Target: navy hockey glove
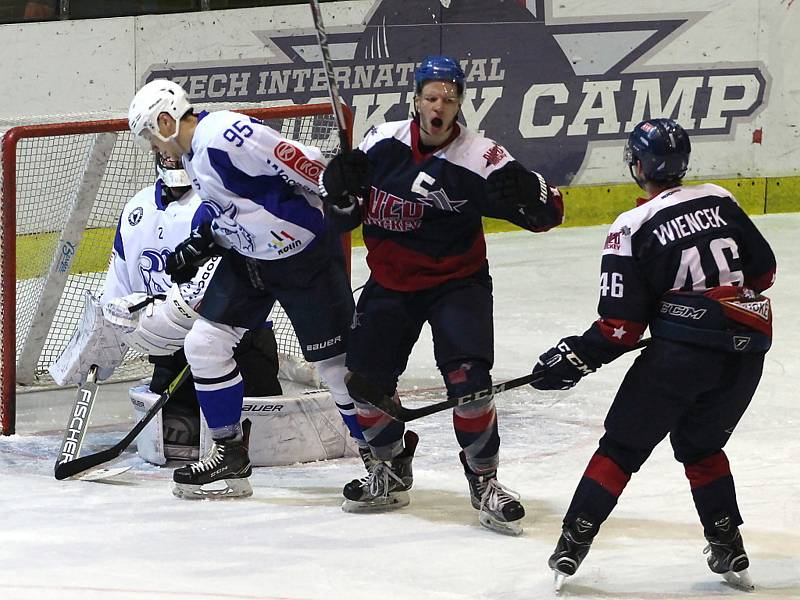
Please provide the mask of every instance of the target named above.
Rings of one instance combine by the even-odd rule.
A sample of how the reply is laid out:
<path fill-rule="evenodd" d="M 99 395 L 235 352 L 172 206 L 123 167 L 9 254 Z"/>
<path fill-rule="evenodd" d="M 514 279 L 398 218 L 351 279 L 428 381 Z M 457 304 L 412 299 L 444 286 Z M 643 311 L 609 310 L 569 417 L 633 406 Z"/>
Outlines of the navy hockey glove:
<path fill-rule="evenodd" d="M 491 206 L 524 213 L 540 207 L 544 209 L 548 196 L 548 191 L 546 183 L 538 174 L 528 170 L 517 161 L 513 161 L 490 174 L 486 181 L 485 188 L 487 199 Z"/>
<path fill-rule="evenodd" d="M 169 254 L 166 260 L 165 273 L 169 275 L 174 283 L 185 283 L 191 280 L 198 271 L 198 267 L 212 257 L 220 254 L 220 247 L 214 242 L 211 230 L 211 223 L 208 221 L 201 224 L 193 230 L 188 238 L 178 244 L 173 252 Z"/>
<path fill-rule="evenodd" d="M 535 364 L 532 373 L 539 378 L 530 384 L 535 388 L 541 390 L 566 390 L 576 385 L 583 376 L 594 372 L 599 365 L 592 366 L 576 352 L 582 345 L 580 336 L 572 336 L 560 340 L 558 344 L 540 356 L 539 361 Z"/>
<path fill-rule="evenodd" d="M 353 204 L 352 196 L 366 197 L 369 191 L 372 169 L 369 159 L 363 151 L 356 149 L 336 156 L 330 161 L 320 178 L 320 196 L 324 201 L 343 209 L 350 208 Z"/>

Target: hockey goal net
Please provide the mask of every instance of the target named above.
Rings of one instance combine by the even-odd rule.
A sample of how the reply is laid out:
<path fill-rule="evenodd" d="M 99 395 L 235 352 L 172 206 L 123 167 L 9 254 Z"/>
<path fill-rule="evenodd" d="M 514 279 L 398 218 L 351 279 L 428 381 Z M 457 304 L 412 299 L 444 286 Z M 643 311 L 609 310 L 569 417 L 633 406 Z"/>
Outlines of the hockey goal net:
<path fill-rule="evenodd" d="M 14 434 L 17 393 L 53 384 L 46 370 L 67 343 L 82 313 L 84 289 L 99 295 L 105 278 L 118 219 L 127 200 L 155 180 L 154 160 L 137 147 L 129 133 L 126 119 L 21 126 L 8 130 L 2 138 L 2 202 L 0 212 L 0 319 L 2 326 L 2 358 L 0 362 L 0 434 Z M 260 119 L 290 138 L 319 148 L 330 158 L 339 149 L 336 127 L 329 104 L 310 104 L 240 110 Z M 281 355 L 301 357 L 299 346 L 286 314 L 277 305 L 271 316 Z M 122 380 L 145 376 L 150 369 L 145 357 L 130 350 L 113 379 Z"/>

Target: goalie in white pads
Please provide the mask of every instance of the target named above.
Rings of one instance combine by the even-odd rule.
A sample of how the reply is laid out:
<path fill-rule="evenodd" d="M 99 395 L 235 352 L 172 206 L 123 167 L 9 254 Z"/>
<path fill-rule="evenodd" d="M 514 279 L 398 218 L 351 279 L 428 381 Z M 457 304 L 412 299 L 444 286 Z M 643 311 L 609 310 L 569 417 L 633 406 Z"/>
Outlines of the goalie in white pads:
<path fill-rule="evenodd" d="M 186 339 L 185 352 L 193 374 L 197 396 L 215 442 L 209 454 L 196 464 L 174 471 L 174 494 L 180 497 L 230 497 L 250 495 L 251 462 L 240 424 L 244 391 L 241 375 L 231 352 L 244 331 L 264 320 L 277 300 L 291 320 L 306 360 L 315 364 L 352 436 L 363 444 L 363 436 L 355 417 L 355 408 L 344 383 L 344 354 L 353 312 L 353 301 L 338 239 L 330 232 L 316 182 L 323 165 L 320 151 L 289 140 L 256 119 L 228 111 L 195 114 L 183 88 L 168 80 L 153 80 L 138 91 L 129 108 L 129 124 L 134 137 L 146 147 L 182 162 L 210 213 L 167 258 L 165 271 L 178 283 L 194 280 L 212 258 L 221 255 L 220 264 L 197 310 L 200 314 Z M 223 482 L 229 487 L 221 492 L 211 490 Z"/>
<path fill-rule="evenodd" d="M 128 347 L 147 355 L 154 368 L 150 386 L 131 395 L 134 407 L 142 411 L 151 405 L 186 364 L 183 348 L 184 340 L 197 316 L 193 308 L 201 299 L 219 260 L 209 261 L 193 280 L 180 286 L 172 284 L 164 269 L 167 255 L 191 230 L 193 224 L 206 210 L 197 194 L 192 190 L 188 176 L 180 163 L 159 155 L 156 159 L 157 181 L 135 195 L 124 207 L 116 232 L 109 270 L 100 301 L 87 294 L 84 316 L 66 349 L 49 370 L 59 385 L 84 382 L 92 364 L 98 365 L 98 380 L 107 379 L 121 362 Z M 176 390 L 153 425 L 146 428 L 138 441 L 141 457 L 158 465 L 169 460 L 197 460 L 200 446 L 200 413 L 193 387 L 190 381 Z M 247 333 L 235 350 L 236 358 L 243 370 L 247 395 L 262 396 L 279 394 L 277 348 L 271 328 L 263 327 Z M 131 313 L 130 307 L 143 304 L 144 308 Z"/>

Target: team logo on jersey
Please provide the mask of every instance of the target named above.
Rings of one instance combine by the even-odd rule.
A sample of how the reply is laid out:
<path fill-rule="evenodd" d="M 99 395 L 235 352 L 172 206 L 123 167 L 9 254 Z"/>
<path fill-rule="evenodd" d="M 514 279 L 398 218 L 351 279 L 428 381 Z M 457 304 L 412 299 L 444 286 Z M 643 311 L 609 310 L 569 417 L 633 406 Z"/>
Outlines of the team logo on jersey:
<path fill-rule="evenodd" d="M 149 295 L 164 294 L 169 290 L 172 285 L 172 281 L 165 273 L 166 260 L 170 253 L 168 248 L 155 249 L 151 248 L 147 248 L 142 251 L 138 260 L 138 269 L 146 291 Z"/>
<path fill-rule="evenodd" d="M 499 164 L 506 156 L 506 153 L 503 147 L 495 143 L 487 152 L 483 154 L 483 158 L 486 159 L 486 167 Z"/>
<path fill-rule="evenodd" d="M 620 250 L 620 241 L 622 233 L 620 230 L 616 232 L 612 232 L 608 234 L 605 242 L 604 249 Z"/>
<path fill-rule="evenodd" d="M 367 213 L 362 220 L 364 224 L 374 225 L 387 230 L 400 232 L 420 229 L 425 206 L 422 202 L 410 201 L 371 186 L 371 188 Z"/>
<path fill-rule="evenodd" d="M 224 213 L 213 220 L 212 225 L 212 229 L 215 236 L 224 236 L 233 249 L 245 253 L 253 253 L 255 247 L 253 235 L 235 219 L 235 210 L 233 210 L 233 218 Z"/>
<path fill-rule="evenodd" d="M 325 169 L 322 163 L 312 160 L 305 156 L 300 149 L 282 140 L 274 149 L 274 153 L 276 157 L 280 161 L 296 172 L 315 184 L 317 184 L 320 174 Z"/>
<path fill-rule="evenodd" d="M 128 217 L 128 221 L 131 226 L 136 226 L 142 220 L 143 216 L 143 211 L 142 207 L 136 207 L 129 213 Z"/>
<path fill-rule="evenodd" d="M 420 202 L 425 205 L 441 210 L 449 212 L 460 212 L 458 208 L 467 203 L 467 200 L 451 200 L 448 196 L 443 188 L 439 188 L 441 189 L 429 191 L 427 195 L 423 198 L 420 198 Z"/>
<path fill-rule="evenodd" d="M 372 0 L 364 24 L 347 15 L 345 8 L 335 14 L 342 29 L 327 34 L 334 72 L 343 101 L 354 110 L 353 137 L 358 142 L 376 123 L 405 119 L 413 109 L 413 69 L 424 55 L 444 53 L 459 58 L 466 75 L 466 90 L 462 114 L 470 129 L 498 139 L 514 158 L 544 174 L 554 185 L 566 185 L 581 171 L 590 143 L 623 142 L 635 124 L 650 117 L 675 117 L 693 137 L 731 134 L 736 124 L 749 121 L 765 104 L 770 76 L 756 54 L 729 63 L 715 56 L 698 63 L 701 49 L 673 42 L 679 34 L 690 40 L 701 19 L 722 9 L 694 9 L 677 15 L 675 11 L 646 14 L 631 2 L 603 17 L 571 17 L 553 0 L 506 1 L 476 0 L 441 3 L 428 0 L 404 0 L 401 11 L 393 0 Z M 170 78 L 187 89 L 193 102 L 289 102 L 301 105 L 324 95 L 325 74 L 317 56 L 304 50 L 318 45 L 314 32 L 258 30 L 252 32 L 270 51 L 266 64 L 261 52 L 249 60 L 230 55 L 221 56 L 218 64 L 196 63 L 153 65 L 147 79 Z M 306 143 L 331 147 L 337 141 L 332 117 L 316 118 Z M 477 36 L 472 33 L 487 21 L 487 14 L 495 24 Z"/>

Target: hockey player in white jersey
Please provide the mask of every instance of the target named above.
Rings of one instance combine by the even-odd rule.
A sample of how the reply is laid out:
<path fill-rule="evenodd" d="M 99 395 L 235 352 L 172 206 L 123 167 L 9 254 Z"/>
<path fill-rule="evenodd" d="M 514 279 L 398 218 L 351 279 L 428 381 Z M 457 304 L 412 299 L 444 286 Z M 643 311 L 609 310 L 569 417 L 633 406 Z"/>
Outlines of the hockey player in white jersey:
<path fill-rule="evenodd" d="M 135 138 L 145 146 L 184 163 L 193 185 L 209 210 L 207 217 L 196 224 L 191 235 L 166 258 L 166 271 L 177 284 L 191 280 L 212 256 L 223 257 L 198 309 L 200 315 L 186 339 L 185 352 L 193 374 L 198 400 L 215 442 L 210 454 L 196 464 L 174 471 L 174 493 L 180 497 L 203 497 L 208 484 L 224 480 L 228 488 L 212 497 L 248 496 L 253 492 L 247 480 L 252 470 L 239 422 L 243 396 L 242 379 L 231 352 L 245 330 L 264 320 L 277 299 L 292 322 L 306 360 L 313 363 L 329 389 L 352 436 L 364 443 L 344 381 L 344 353 L 353 310 L 353 301 L 337 237 L 329 229 L 316 183 L 324 165 L 320 151 L 287 139 L 255 119 L 229 111 L 195 114 L 183 88 L 168 80 L 155 80 L 145 85 L 134 97 L 129 112 L 129 126 Z"/>
<path fill-rule="evenodd" d="M 121 214 L 115 235 L 109 268 L 100 299 L 87 298 L 97 315 L 93 322 L 100 335 L 94 337 L 86 335 L 85 327 L 79 326 L 73 340 L 112 338 L 121 341 L 118 351 L 109 354 L 91 343 L 79 345 L 72 342 L 51 369 L 58 384 L 75 383 L 85 380 L 90 363 L 103 362 L 104 369 L 99 379 L 108 378 L 121 361 L 128 346 L 146 355 L 155 368 L 148 388 L 153 396 L 162 393 L 186 363 L 183 351 L 184 340 L 196 317 L 195 306 L 199 303 L 219 261 L 209 261 L 193 280 L 180 285 L 174 285 L 165 271 L 166 259 L 172 249 L 190 233 L 194 224 L 206 216 L 207 207 L 192 189 L 189 177 L 179 162 L 157 153 L 156 160 L 157 179 L 154 184 L 143 189 L 127 202 Z M 200 443 L 200 417 L 197 401 L 190 381 L 176 390 L 162 411 L 163 434 L 163 460 L 196 460 Z M 237 362 L 242 364 L 249 395 L 262 396 L 279 394 L 277 348 L 272 330 L 266 325 L 248 332 L 236 349 Z M 135 305 L 147 305 L 144 309 L 130 313 L 129 308 Z"/>

